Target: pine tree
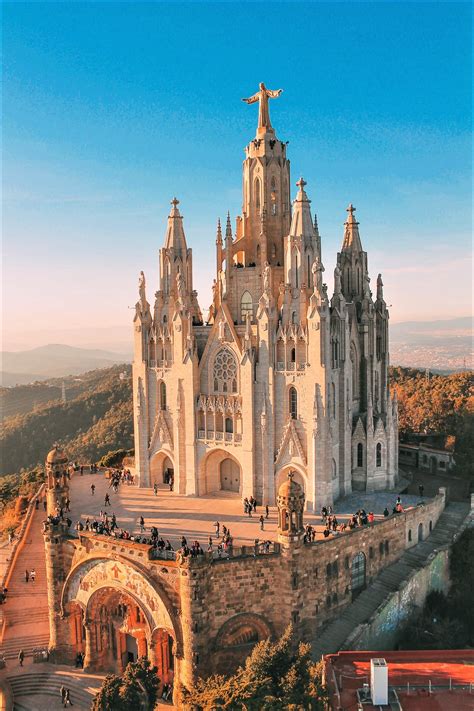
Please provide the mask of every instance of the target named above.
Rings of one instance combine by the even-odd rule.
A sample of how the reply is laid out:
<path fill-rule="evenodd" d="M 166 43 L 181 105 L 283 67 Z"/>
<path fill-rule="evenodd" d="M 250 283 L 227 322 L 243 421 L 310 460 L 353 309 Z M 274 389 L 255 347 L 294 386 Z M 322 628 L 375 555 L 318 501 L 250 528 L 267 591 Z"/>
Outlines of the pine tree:
<path fill-rule="evenodd" d="M 276 643 L 266 640 L 259 642 L 246 660 L 243 667 L 239 667 L 234 675 L 227 677 L 216 675 L 206 679 L 199 679 L 192 690 L 183 690 L 182 708 L 194 711 L 211 711 L 223 709 L 231 711 L 324 711 L 327 697 L 321 681 L 322 673 L 321 665 L 313 662 L 311 658 L 311 648 L 309 644 L 300 643 L 295 650 L 292 629 L 290 625 Z"/>

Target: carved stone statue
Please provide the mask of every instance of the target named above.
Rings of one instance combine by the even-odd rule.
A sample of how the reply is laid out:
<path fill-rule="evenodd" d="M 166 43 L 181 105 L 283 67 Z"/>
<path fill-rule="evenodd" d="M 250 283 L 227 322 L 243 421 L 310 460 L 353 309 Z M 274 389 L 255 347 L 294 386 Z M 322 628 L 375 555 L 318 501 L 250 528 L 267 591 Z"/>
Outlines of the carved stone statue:
<path fill-rule="evenodd" d="M 146 281 L 145 276 L 143 271 L 140 271 L 139 282 L 139 293 L 140 301 L 145 304 L 146 298 Z"/>
<path fill-rule="evenodd" d="M 218 337 L 220 341 L 224 341 L 225 339 L 225 323 L 224 319 L 219 320 L 218 329 Z"/>
<path fill-rule="evenodd" d="M 248 104 L 259 102 L 258 128 L 272 128 L 269 113 L 269 98 L 278 98 L 281 94 L 283 90 L 282 89 L 276 90 L 268 90 L 262 81 L 259 85 L 259 91 L 251 97 L 241 99 Z"/>
<path fill-rule="evenodd" d="M 221 297 L 222 299 L 226 298 L 226 278 L 225 271 L 221 270 L 220 272 L 221 290 Z"/>
<path fill-rule="evenodd" d="M 271 293 L 271 269 L 269 264 L 267 260 L 264 265 L 263 276 L 263 283 L 264 293 L 268 293 L 267 294 Z"/>
<path fill-rule="evenodd" d="M 313 286 L 314 292 L 318 292 L 321 294 L 322 290 L 323 282 L 322 283 L 324 268 L 320 261 L 319 257 L 316 257 L 314 261 L 311 269 L 313 277 Z"/>
<path fill-rule="evenodd" d="M 383 299 L 383 285 L 382 276 L 379 272 L 377 279 L 377 300 L 382 301 Z"/>
<path fill-rule="evenodd" d="M 185 297 L 185 293 L 186 291 L 184 278 L 181 272 L 178 272 L 176 276 L 176 285 L 178 297 L 181 301 L 183 301 Z"/>
<path fill-rule="evenodd" d="M 338 265 L 336 265 L 334 272 L 334 291 L 336 294 L 340 294 L 342 289 L 341 280 L 341 271 Z"/>

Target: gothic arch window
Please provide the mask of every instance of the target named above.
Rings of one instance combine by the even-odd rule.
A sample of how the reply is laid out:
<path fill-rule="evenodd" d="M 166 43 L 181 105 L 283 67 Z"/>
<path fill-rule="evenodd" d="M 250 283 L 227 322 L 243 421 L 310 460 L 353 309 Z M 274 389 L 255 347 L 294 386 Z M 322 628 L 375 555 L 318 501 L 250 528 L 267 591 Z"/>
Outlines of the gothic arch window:
<path fill-rule="evenodd" d="M 381 467 L 382 465 L 382 446 L 380 442 L 376 444 L 376 467 Z"/>
<path fill-rule="evenodd" d="M 358 443 L 357 448 L 357 467 L 363 467 L 363 445 L 362 443 Z"/>
<path fill-rule="evenodd" d="M 214 362 L 213 370 L 214 392 L 236 392 L 237 388 L 237 363 L 234 356 L 228 348 L 222 348 L 216 355 Z"/>
<path fill-rule="evenodd" d="M 261 206 L 261 186 L 260 179 L 257 177 L 254 184 L 255 188 L 255 200 L 256 210 L 259 211 Z"/>
<path fill-rule="evenodd" d="M 292 419 L 297 419 L 298 413 L 297 397 L 297 393 L 296 388 L 292 387 L 289 390 L 289 412 Z"/>
<path fill-rule="evenodd" d="M 332 478 L 334 481 L 337 477 L 337 465 L 335 459 L 333 459 L 332 462 Z"/>
<path fill-rule="evenodd" d="M 335 420 L 336 417 L 336 387 L 334 383 L 331 383 L 331 399 L 332 411 L 332 415 Z"/>
<path fill-rule="evenodd" d="M 293 364 L 296 360 L 296 350 L 295 348 L 291 348 L 290 356 L 290 360 Z"/>
<path fill-rule="evenodd" d="M 258 243 L 256 252 L 257 256 L 257 259 L 261 258 L 260 257 L 261 252 L 260 243 L 259 245 Z"/>
<path fill-rule="evenodd" d="M 375 405 L 378 410 L 379 392 L 379 374 L 376 370 L 375 375 Z"/>
<path fill-rule="evenodd" d="M 245 323 L 247 314 L 248 313 L 252 318 L 253 314 L 253 303 L 251 294 L 246 290 L 241 297 L 241 322 Z"/>
<path fill-rule="evenodd" d="M 225 420 L 225 432 L 228 433 L 233 433 L 233 422 L 232 418 L 228 417 Z"/>
<path fill-rule="evenodd" d="M 352 391 L 354 399 L 358 398 L 359 394 L 359 380 L 357 362 L 357 354 L 356 349 L 354 343 L 351 343 L 350 352 L 351 365 L 352 381 Z"/>
<path fill-rule="evenodd" d="M 162 380 L 160 383 L 160 409 L 162 410 L 166 410 L 166 402 L 167 404 L 166 395 L 166 386 L 165 384 Z"/>

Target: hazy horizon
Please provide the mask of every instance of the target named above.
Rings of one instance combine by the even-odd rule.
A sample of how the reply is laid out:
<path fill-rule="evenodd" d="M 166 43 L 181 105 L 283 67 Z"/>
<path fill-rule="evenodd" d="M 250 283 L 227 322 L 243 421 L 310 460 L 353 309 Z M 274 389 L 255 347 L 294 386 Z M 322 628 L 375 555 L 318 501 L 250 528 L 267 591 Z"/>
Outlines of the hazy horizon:
<path fill-rule="evenodd" d="M 96 4 L 11 3 L 4 6 L 3 309 L 2 350 L 19 350 L 49 343 L 93 344 L 132 344 L 132 320 L 139 270 L 145 270 L 149 302 L 158 288 L 158 250 L 163 244 L 170 198 L 178 196 L 189 248 L 193 248 L 194 280 L 204 315 L 211 299 L 216 221 L 230 211 L 233 223 L 240 210 L 242 149 L 255 134 L 257 111 L 239 100 L 255 91 L 260 80 L 285 92 L 271 107 L 273 125 L 280 140 L 289 140 L 293 198 L 297 179 L 303 174 L 321 234 L 325 277 L 331 293 L 336 254 L 341 245 L 346 204 L 353 201 L 373 284 L 381 271 L 392 323 L 465 317 L 472 310 L 471 241 L 471 105 L 470 7 L 466 4 L 277 4 L 278 12 L 269 14 L 263 4 L 101 4 L 99 14 Z"/>

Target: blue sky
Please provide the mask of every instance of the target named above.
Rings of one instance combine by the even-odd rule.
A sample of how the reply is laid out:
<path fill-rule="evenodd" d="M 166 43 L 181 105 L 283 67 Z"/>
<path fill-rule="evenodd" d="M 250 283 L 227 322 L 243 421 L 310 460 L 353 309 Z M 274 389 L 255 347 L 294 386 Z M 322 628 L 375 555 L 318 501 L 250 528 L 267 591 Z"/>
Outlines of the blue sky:
<path fill-rule="evenodd" d="M 381 270 L 393 321 L 457 317 L 471 313 L 471 6 L 467 3 L 6 3 L 3 7 L 4 347 L 10 349 L 56 341 L 111 346 L 128 338 L 139 269 L 145 269 L 151 296 L 157 287 L 158 248 L 162 246 L 170 198 L 180 198 L 188 244 L 193 248 L 195 279 L 202 307 L 208 307 L 214 264 L 215 223 L 229 211 L 234 219 L 241 209 L 241 166 L 244 145 L 255 135 L 257 109 L 239 100 L 255 92 L 260 81 L 285 91 L 280 99 L 271 103 L 272 122 L 280 139 L 289 141 L 293 185 L 302 174 L 322 233 L 324 262 L 330 288 L 348 202 L 354 202 L 373 281 Z"/>

